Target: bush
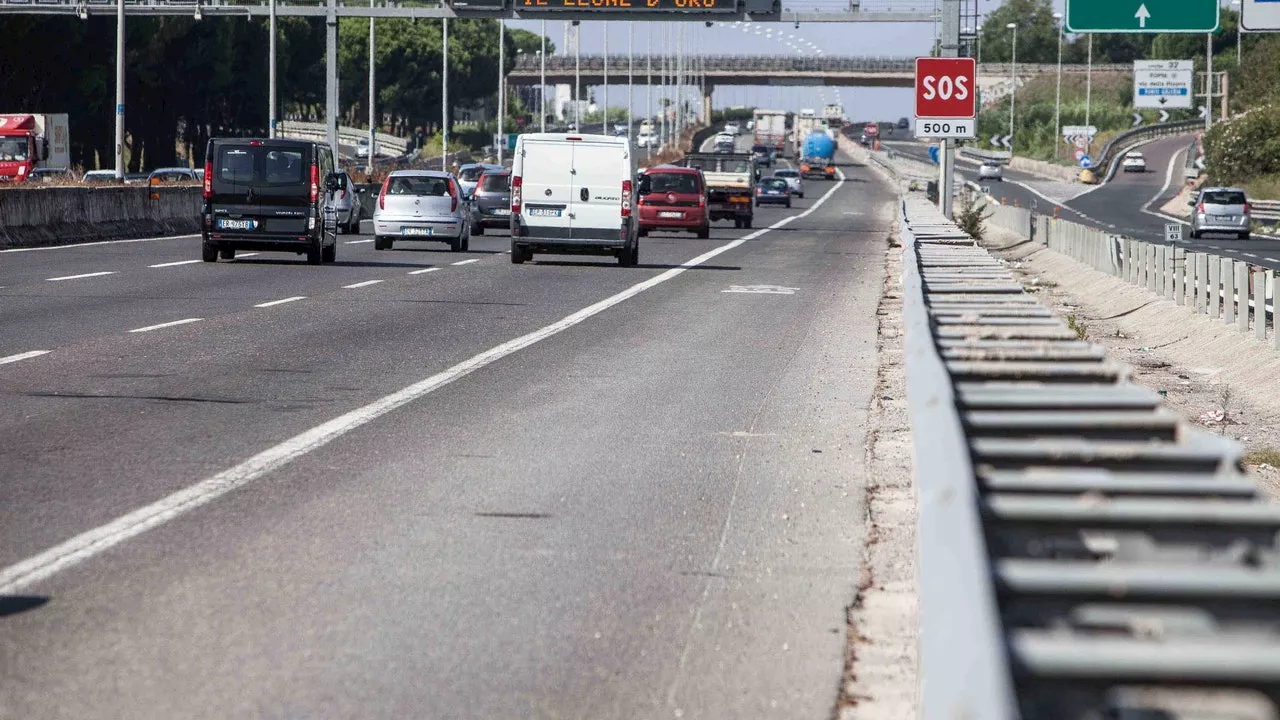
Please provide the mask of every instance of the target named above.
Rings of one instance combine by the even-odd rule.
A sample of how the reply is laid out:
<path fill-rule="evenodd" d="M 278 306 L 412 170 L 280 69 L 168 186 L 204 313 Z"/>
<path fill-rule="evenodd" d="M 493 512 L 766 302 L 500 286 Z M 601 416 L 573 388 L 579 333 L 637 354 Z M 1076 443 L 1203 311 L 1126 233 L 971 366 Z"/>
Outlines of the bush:
<path fill-rule="evenodd" d="M 982 240 L 985 229 L 984 224 L 985 218 L 982 213 L 985 208 L 985 202 L 978 201 L 972 191 L 961 192 L 959 210 L 955 215 L 956 224 L 964 232 L 975 240 Z"/>
<path fill-rule="evenodd" d="M 1209 179 L 1212 184 L 1236 185 L 1245 183 L 1258 176 L 1280 174 L 1280 105 L 1268 105 L 1256 108 L 1237 118 L 1216 124 L 1204 137 L 1204 146 Z"/>

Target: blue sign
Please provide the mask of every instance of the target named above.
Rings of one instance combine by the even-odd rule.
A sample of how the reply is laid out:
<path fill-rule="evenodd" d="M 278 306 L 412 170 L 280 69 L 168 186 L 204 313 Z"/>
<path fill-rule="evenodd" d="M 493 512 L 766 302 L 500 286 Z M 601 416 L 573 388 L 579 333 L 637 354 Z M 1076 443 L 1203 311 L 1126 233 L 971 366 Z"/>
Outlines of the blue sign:
<path fill-rule="evenodd" d="M 1091 156 L 1087 155 L 1082 155 L 1079 160 L 1080 167 L 1087 169 L 1093 167 L 1093 162 Z"/>
<path fill-rule="evenodd" d="M 1185 96 L 1189 94 L 1189 88 L 1183 87 L 1165 87 L 1161 88 L 1143 87 L 1138 89 L 1139 96 Z"/>
<path fill-rule="evenodd" d="M 936 165 L 940 164 L 939 151 L 939 147 L 935 145 L 931 145 L 928 149 L 928 153 L 932 163 Z"/>
<path fill-rule="evenodd" d="M 117 115 L 123 115 L 125 111 L 125 104 L 118 104 L 116 109 Z"/>

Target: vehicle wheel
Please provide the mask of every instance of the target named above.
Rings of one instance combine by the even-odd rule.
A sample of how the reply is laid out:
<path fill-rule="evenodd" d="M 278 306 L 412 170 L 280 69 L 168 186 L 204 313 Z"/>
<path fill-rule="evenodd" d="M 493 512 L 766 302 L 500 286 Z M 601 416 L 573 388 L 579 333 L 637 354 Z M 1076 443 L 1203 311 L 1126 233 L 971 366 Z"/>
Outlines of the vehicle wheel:
<path fill-rule="evenodd" d="M 802 199 L 805 197 L 803 192 L 802 192 L 798 194 L 798 196 L 801 200 Z"/>
<path fill-rule="evenodd" d="M 452 252 L 460 252 L 463 248 L 463 239 L 461 235 L 454 238 L 449 238 L 448 243 L 449 247 Z"/>
<path fill-rule="evenodd" d="M 1246 232 L 1239 233 L 1239 239 L 1243 241 L 1249 240 L 1251 236 L 1251 233 L 1246 231 Z"/>
<path fill-rule="evenodd" d="M 645 228 L 641 228 L 637 230 L 637 237 L 648 237 L 649 230 Z"/>
<path fill-rule="evenodd" d="M 235 257 L 235 252 L 236 252 L 234 248 L 224 248 L 219 250 L 219 257 L 224 260 L 233 260 Z"/>
<path fill-rule="evenodd" d="M 619 252 L 618 258 L 620 266 L 625 267 L 634 267 L 638 259 L 638 244 L 631 246 L 624 246 Z"/>
<path fill-rule="evenodd" d="M 734 219 L 735 229 L 739 229 L 743 228 L 741 219 L 736 218 Z"/>
<path fill-rule="evenodd" d="M 752 227 L 753 217 L 749 217 L 743 220 L 743 225 L 744 229 L 751 229 Z"/>
<path fill-rule="evenodd" d="M 461 250 L 465 252 L 469 250 L 469 242 L 471 234 L 469 227 L 465 234 L 462 236 L 460 244 L 461 246 Z"/>
<path fill-rule="evenodd" d="M 332 263 L 336 262 L 336 251 L 337 247 L 336 242 L 333 245 L 322 248 L 322 262 L 327 263 Z"/>
<path fill-rule="evenodd" d="M 321 246 L 317 243 L 309 247 L 306 253 L 307 263 L 310 265 L 320 265 L 322 261 L 323 251 Z"/>
<path fill-rule="evenodd" d="M 789 199 L 786 203 L 786 208 L 790 209 L 792 206 L 792 204 L 790 200 Z"/>
<path fill-rule="evenodd" d="M 209 263 L 216 262 L 218 259 L 219 252 L 217 246 L 206 242 L 207 243 L 202 243 L 202 260 Z"/>
<path fill-rule="evenodd" d="M 360 228 L 360 210 L 358 206 L 352 213 L 347 230 L 348 234 L 359 234 Z"/>
<path fill-rule="evenodd" d="M 375 235 L 374 244 L 375 250 L 391 250 L 393 241 L 389 238 Z"/>
<path fill-rule="evenodd" d="M 473 224 L 472 235 L 483 236 L 485 233 L 485 227 L 481 224 Z"/>
<path fill-rule="evenodd" d="M 710 229 L 709 225 L 700 228 L 697 232 L 697 239 L 709 239 Z"/>
<path fill-rule="evenodd" d="M 513 264 L 522 264 L 531 258 L 531 253 L 525 248 L 512 241 L 510 256 Z"/>

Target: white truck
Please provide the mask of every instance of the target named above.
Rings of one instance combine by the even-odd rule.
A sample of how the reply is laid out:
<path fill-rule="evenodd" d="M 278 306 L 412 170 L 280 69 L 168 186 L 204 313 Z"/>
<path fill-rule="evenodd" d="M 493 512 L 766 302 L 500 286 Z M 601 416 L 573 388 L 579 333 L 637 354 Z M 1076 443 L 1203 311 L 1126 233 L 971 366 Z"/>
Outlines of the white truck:
<path fill-rule="evenodd" d="M 826 125 L 824 121 L 816 117 L 813 110 L 803 110 L 794 118 L 791 138 L 792 142 L 798 153 L 801 146 L 807 137 L 815 130 L 826 130 Z"/>
<path fill-rule="evenodd" d="M 753 117 L 754 127 L 754 144 L 758 146 L 762 145 L 772 148 L 779 156 L 783 155 L 787 138 L 786 127 L 787 113 L 781 110 L 756 109 Z"/>
<path fill-rule="evenodd" d="M 0 114 L 0 182 L 22 182 L 27 180 L 33 170 L 40 168 L 64 169 L 70 166 L 69 131 L 69 114 Z"/>

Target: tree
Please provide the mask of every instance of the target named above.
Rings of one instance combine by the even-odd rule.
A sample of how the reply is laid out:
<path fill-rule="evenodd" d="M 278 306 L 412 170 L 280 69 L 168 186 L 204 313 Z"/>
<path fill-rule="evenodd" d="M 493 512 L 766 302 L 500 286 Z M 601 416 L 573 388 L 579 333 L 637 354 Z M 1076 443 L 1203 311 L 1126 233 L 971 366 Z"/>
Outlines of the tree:
<path fill-rule="evenodd" d="M 1056 63 L 1058 48 L 1058 26 L 1049 0 L 1010 0 L 988 15 L 982 29 L 983 62 L 1009 62 L 1012 57 L 1012 31 L 1006 27 L 1009 23 L 1017 23 L 1017 58 L 1019 62 L 1038 63 Z"/>

